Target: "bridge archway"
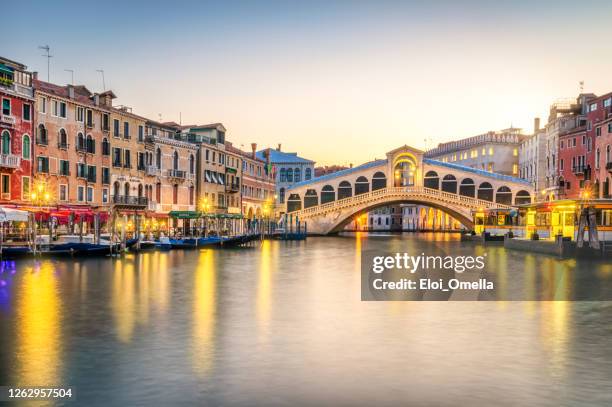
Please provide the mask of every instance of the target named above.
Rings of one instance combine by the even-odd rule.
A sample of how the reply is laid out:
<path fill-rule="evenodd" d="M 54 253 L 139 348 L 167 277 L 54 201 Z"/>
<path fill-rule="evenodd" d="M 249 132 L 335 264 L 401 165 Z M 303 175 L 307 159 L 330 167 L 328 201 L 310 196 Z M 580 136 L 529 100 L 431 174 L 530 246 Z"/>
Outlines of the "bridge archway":
<path fill-rule="evenodd" d="M 439 177 L 436 171 L 429 171 L 425 174 L 424 179 L 424 187 L 434 189 L 439 189 Z"/>
<path fill-rule="evenodd" d="M 493 193 L 494 191 L 492 185 L 488 182 L 483 182 L 478 186 L 477 197 L 479 199 L 486 200 L 492 202 L 494 201 Z"/>
<path fill-rule="evenodd" d="M 335 199 L 335 192 L 333 186 L 329 185 L 325 185 L 322 189 L 321 192 L 321 196 L 320 201 L 321 199 L 321 204 L 324 204 L 329 202 L 333 202 Z"/>
<path fill-rule="evenodd" d="M 475 197 L 475 185 L 473 179 L 469 178 L 466 178 L 461 181 L 459 188 L 459 194 L 463 196 L 471 197 Z"/>
<path fill-rule="evenodd" d="M 290 212 L 297 211 L 302 209 L 302 202 L 299 195 L 297 194 L 290 194 L 287 200 L 287 208 L 288 212 Z"/>
<path fill-rule="evenodd" d="M 521 190 L 516 193 L 515 199 L 515 203 L 516 205 L 527 204 L 531 203 L 531 196 L 529 192 L 525 190 Z"/>
<path fill-rule="evenodd" d="M 451 193 L 456 194 L 457 192 L 457 180 L 455 176 L 451 174 L 446 174 L 448 175 L 445 175 L 442 181 L 442 191 Z"/>
<path fill-rule="evenodd" d="M 346 198 L 348 198 L 352 196 L 352 188 L 351 184 L 347 181 L 341 181 L 338 187 L 338 192 L 337 199 L 340 200 Z"/>
<path fill-rule="evenodd" d="M 367 178 L 363 176 L 361 176 L 356 179 L 355 184 L 355 193 L 354 191 L 355 196 L 358 195 L 369 192 L 369 182 Z"/>
<path fill-rule="evenodd" d="M 509 187 L 505 186 L 500 186 L 497 190 L 496 195 L 495 202 L 507 205 L 511 205 L 512 203 L 512 192 Z"/>
<path fill-rule="evenodd" d="M 384 173 L 379 171 L 374 174 L 372 178 L 372 183 L 371 190 L 374 191 L 379 189 L 386 188 L 387 184 L 387 180 L 385 175 Z"/>
<path fill-rule="evenodd" d="M 346 226 L 356 218 L 362 215 L 382 207 L 403 204 L 411 204 L 423 206 L 426 206 L 425 210 L 434 213 L 433 209 L 438 209 L 438 212 L 442 212 L 451 216 L 454 218 L 468 229 L 473 229 L 473 222 L 467 215 L 456 209 L 436 202 L 421 200 L 413 200 L 399 199 L 390 201 L 378 203 L 353 210 L 345 214 L 339 219 L 336 222 L 329 232 L 329 233 L 333 234 L 341 232 L 344 228 Z M 427 218 L 429 223 L 433 219 L 433 215 Z"/>
<path fill-rule="evenodd" d="M 310 207 L 317 206 L 318 204 L 318 196 L 316 190 L 312 189 L 308 189 L 305 194 L 304 199 L 304 208 L 308 208 Z"/>

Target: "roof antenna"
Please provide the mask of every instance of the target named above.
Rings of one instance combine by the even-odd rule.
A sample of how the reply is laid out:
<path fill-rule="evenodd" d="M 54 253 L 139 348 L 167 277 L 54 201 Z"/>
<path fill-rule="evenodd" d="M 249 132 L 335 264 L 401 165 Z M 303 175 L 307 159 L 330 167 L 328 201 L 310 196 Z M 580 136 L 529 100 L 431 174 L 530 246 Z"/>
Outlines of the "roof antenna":
<path fill-rule="evenodd" d="M 579 85 L 580 93 L 582 94 L 584 90 L 584 82 L 582 79 L 580 82 L 579 80 Z"/>
<path fill-rule="evenodd" d="M 64 69 L 64 71 L 72 73 L 71 74 L 71 84 L 74 85 L 74 70 L 70 69 Z"/>
<path fill-rule="evenodd" d="M 162 123 L 162 115 L 163 114 L 159 113 L 158 112 L 159 122 Z"/>
<path fill-rule="evenodd" d="M 102 69 L 98 69 L 95 71 L 101 73 L 103 85 L 103 91 L 106 91 L 105 83 L 105 79 L 104 70 Z"/>
<path fill-rule="evenodd" d="M 179 112 L 179 125 L 183 126 L 182 125 L 182 112 Z"/>
<path fill-rule="evenodd" d="M 38 46 L 38 50 L 39 49 L 46 51 L 46 55 L 41 55 L 47 58 L 47 64 L 48 76 L 47 81 L 50 82 L 50 58 L 51 58 L 54 56 L 50 55 L 50 49 L 49 45 L 46 45 L 42 46 Z"/>

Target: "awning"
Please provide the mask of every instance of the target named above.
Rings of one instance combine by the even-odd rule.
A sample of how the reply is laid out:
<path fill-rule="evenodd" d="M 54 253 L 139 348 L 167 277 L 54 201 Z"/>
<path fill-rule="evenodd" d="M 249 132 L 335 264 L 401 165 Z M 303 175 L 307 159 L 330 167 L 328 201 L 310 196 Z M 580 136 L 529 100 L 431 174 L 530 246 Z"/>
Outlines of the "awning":
<path fill-rule="evenodd" d="M 211 179 L 210 172 L 208 171 L 205 172 L 205 176 L 206 182 L 212 183 Z"/>
<path fill-rule="evenodd" d="M 14 74 L 14 71 L 10 68 L 4 65 L 5 64 L 0 64 L 0 72 L 8 74 Z"/>
<path fill-rule="evenodd" d="M 4 222 L 5 221 L 11 221 L 28 222 L 28 212 L 26 211 L 4 207 L 0 207 L 0 221 Z"/>
<path fill-rule="evenodd" d="M 171 211 L 167 214 L 171 217 L 178 219 L 195 219 L 200 217 L 200 213 L 195 211 Z"/>
<path fill-rule="evenodd" d="M 220 174 L 219 173 L 218 179 L 219 184 L 224 185 L 224 179 L 223 179 L 224 177 Z"/>
<path fill-rule="evenodd" d="M 226 172 L 229 173 L 237 174 L 237 170 L 233 168 L 229 167 L 226 167 Z"/>
<path fill-rule="evenodd" d="M 219 183 L 219 180 L 218 182 L 216 174 L 215 172 L 211 172 L 210 174 L 212 179 L 214 183 Z"/>

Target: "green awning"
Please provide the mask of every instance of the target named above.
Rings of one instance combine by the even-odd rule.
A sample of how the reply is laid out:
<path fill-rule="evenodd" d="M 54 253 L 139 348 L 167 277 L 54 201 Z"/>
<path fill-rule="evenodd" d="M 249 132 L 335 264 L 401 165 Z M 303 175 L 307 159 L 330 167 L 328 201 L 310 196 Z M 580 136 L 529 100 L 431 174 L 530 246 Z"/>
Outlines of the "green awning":
<path fill-rule="evenodd" d="M 237 170 L 233 168 L 229 167 L 226 167 L 226 172 L 229 173 L 237 174 Z"/>
<path fill-rule="evenodd" d="M 10 68 L 4 65 L 5 64 L 0 64 L 0 72 L 6 73 L 12 75 L 13 75 L 14 71 Z"/>
<path fill-rule="evenodd" d="M 195 211 L 170 211 L 168 215 L 171 217 L 179 219 L 195 219 L 200 217 L 200 213 Z"/>

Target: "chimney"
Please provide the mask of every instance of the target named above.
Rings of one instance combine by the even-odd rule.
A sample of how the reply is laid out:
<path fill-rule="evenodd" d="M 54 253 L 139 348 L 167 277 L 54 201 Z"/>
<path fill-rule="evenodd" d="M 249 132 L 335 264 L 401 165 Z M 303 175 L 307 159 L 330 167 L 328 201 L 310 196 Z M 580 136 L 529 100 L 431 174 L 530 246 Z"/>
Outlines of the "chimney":
<path fill-rule="evenodd" d="M 100 102 L 99 98 L 99 94 L 94 94 L 93 98 L 94 104 L 95 106 L 99 106 L 99 102 Z"/>
<path fill-rule="evenodd" d="M 33 79 L 38 80 L 38 73 L 39 72 L 35 71 L 31 73 L 33 74 L 32 75 Z"/>
<path fill-rule="evenodd" d="M 251 143 L 252 151 L 252 158 L 255 159 L 256 155 L 257 143 Z"/>
<path fill-rule="evenodd" d="M 280 153 L 281 149 L 281 143 L 278 143 L 277 151 L 279 151 Z"/>
<path fill-rule="evenodd" d="M 537 117 L 535 118 L 534 119 L 534 134 L 538 132 L 540 129 L 540 119 L 541 118 Z"/>
<path fill-rule="evenodd" d="M 68 95 L 70 99 L 74 99 L 75 97 L 75 90 L 73 85 L 67 85 L 68 93 Z"/>

